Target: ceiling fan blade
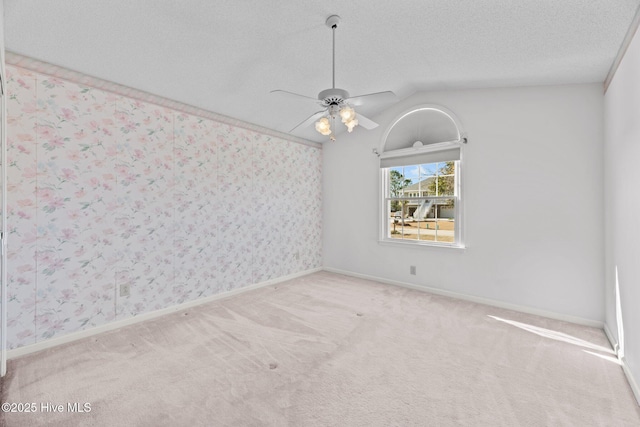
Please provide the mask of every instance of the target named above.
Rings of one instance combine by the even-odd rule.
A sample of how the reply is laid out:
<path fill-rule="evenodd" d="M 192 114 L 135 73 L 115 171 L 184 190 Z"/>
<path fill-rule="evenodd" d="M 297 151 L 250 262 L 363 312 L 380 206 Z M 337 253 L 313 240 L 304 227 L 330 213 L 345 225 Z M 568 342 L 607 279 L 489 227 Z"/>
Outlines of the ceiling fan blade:
<path fill-rule="evenodd" d="M 380 103 L 397 102 L 398 99 L 394 92 L 390 91 L 380 92 L 367 94 L 351 97 L 345 100 L 351 105 L 356 106 L 362 105 L 364 102 L 368 103 Z"/>
<path fill-rule="evenodd" d="M 358 124 L 366 129 L 370 130 L 375 128 L 379 125 L 368 118 L 359 113 L 356 113 L 356 119 L 358 120 Z"/>
<path fill-rule="evenodd" d="M 308 97 L 308 96 L 295 93 L 283 90 L 273 90 L 269 93 L 281 95 L 291 98 L 302 99 L 308 99 L 316 102 L 319 100 L 316 98 Z"/>
<path fill-rule="evenodd" d="M 289 131 L 290 133 L 300 127 L 305 127 L 309 125 L 327 113 L 326 110 L 322 110 L 315 113 L 314 113 L 306 119 L 301 122 Z"/>

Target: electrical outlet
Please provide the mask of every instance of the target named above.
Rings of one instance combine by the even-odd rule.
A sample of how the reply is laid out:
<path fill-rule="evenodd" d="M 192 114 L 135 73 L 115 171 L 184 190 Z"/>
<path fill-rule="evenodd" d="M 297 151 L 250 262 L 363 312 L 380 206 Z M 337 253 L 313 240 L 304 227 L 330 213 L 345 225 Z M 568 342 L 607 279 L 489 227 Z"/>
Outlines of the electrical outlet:
<path fill-rule="evenodd" d="M 412 275 L 416 275 L 416 266 L 410 266 L 410 274 Z"/>
<path fill-rule="evenodd" d="M 120 297 L 126 297 L 130 296 L 130 284 L 121 284 L 120 287 Z"/>

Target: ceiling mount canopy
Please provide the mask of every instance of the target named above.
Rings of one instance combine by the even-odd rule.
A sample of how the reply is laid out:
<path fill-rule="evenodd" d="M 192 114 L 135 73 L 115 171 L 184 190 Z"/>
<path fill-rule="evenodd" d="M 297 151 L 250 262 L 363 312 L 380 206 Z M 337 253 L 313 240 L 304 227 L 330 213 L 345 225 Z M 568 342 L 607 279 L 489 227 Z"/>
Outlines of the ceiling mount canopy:
<path fill-rule="evenodd" d="M 335 87 L 335 34 L 341 19 L 338 15 L 330 15 L 325 22 L 326 26 L 332 30 L 332 87 L 321 91 L 318 95 L 317 99 L 295 93 L 282 90 L 275 90 L 270 92 L 298 98 L 313 99 L 324 109 L 313 114 L 294 127 L 290 132 L 294 131 L 299 128 L 307 126 L 314 122 L 316 131 L 325 136 L 329 136 L 330 140 L 335 141 L 335 121 L 338 117 L 347 128 L 348 132 L 352 132 L 355 127 L 359 125 L 367 129 L 373 129 L 379 125 L 356 111 L 354 107 L 365 103 L 378 102 L 397 102 L 397 97 L 393 92 L 389 91 L 373 93 L 351 97 L 346 90 Z"/>

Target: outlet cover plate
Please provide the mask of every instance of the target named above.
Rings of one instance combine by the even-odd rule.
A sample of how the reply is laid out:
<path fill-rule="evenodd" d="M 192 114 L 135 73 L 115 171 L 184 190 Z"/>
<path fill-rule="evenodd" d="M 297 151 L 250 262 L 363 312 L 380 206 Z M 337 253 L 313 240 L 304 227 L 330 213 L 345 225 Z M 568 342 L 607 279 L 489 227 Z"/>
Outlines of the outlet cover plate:
<path fill-rule="evenodd" d="M 120 287 L 120 297 L 126 297 L 130 296 L 130 284 L 121 284 Z"/>

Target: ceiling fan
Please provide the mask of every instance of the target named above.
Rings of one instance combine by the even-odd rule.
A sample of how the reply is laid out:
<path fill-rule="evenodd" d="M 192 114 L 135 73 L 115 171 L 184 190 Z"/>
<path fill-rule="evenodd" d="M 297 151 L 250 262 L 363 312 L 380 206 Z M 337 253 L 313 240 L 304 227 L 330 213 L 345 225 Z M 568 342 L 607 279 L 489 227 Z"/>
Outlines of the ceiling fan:
<path fill-rule="evenodd" d="M 313 114 L 290 130 L 291 133 L 298 128 L 307 126 L 315 121 L 315 129 L 323 135 L 328 136 L 334 142 L 335 136 L 332 128 L 335 124 L 335 120 L 338 115 L 350 133 L 356 125 L 360 125 L 367 129 L 373 129 L 379 125 L 358 112 L 357 115 L 353 107 L 368 103 L 394 102 L 398 100 L 394 92 L 388 91 L 367 94 L 351 97 L 346 90 L 335 87 L 335 31 L 340 21 L 340 16 L 331 14 L 324 23 L 332 30 L 333 38 L 333 57 L 332 88 L 321 91 L 316 98 L 303 95 L 283 90 L 274 90 L 270 92 L 297 98 L 310 99 L 318 103 L 323 109 Z"/>

